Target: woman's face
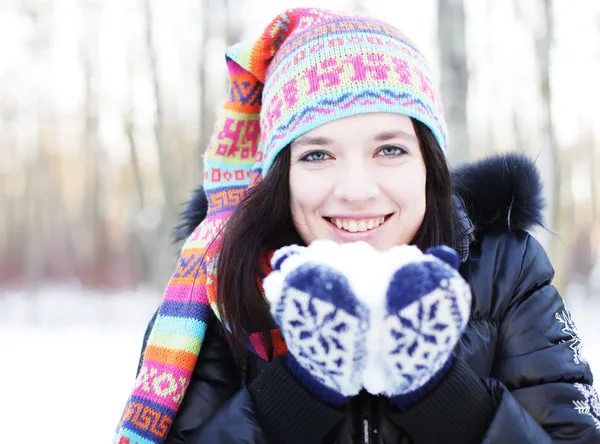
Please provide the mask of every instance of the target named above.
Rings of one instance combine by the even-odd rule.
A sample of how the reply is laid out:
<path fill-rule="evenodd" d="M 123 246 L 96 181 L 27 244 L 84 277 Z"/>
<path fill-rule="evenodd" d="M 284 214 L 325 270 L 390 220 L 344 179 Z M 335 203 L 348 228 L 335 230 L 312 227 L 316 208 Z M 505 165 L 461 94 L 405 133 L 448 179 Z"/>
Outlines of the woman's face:
<path fill-rule="evenodd" d="M 387 113 L 377 113 L 352 116 L 323 125 L 297 138 L 291 145 L 290 187 L 292 215 L 296 229 L 307 245 L 317 239 L 329 239 L 340 242 L 366 241 L 379 250 L 386 250 L 396 245 L 410 243 L 421 225 L 425 213 L 426 201 L 425 195 L 426 169 L 417 138 L 410 118 L 402 115 Z"/>

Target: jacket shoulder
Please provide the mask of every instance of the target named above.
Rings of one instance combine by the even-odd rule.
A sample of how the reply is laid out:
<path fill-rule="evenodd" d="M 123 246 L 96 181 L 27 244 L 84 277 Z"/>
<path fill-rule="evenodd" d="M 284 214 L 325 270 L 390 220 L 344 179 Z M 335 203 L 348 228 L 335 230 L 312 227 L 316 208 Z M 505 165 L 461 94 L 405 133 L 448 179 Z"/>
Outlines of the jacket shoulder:
<path fill-rule="evenodd" d="M 536 290 L 551 284 L 554 277 L 554 269 L 543 247 L 534 236 L 523 230 L 495 233 L 494 232 L 480 233 L 471 246 L 468 259 L 461 269 L 463 276 L 470 284 L 473 296 L 473 304 L 472 317 L 499 322 L 508 308 L 523 299 Z"/>

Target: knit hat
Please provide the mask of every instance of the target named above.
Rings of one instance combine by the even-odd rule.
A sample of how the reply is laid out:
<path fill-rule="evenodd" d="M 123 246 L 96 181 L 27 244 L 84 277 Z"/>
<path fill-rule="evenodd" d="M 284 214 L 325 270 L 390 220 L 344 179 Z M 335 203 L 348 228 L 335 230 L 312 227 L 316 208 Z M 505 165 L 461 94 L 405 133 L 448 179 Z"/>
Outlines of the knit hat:
<path fill-rule="evenodd" d="M 248 51 L 248 44 L 235 45 L 227 53 L 227 57 L 255 76 L 258 81 L 264 84 L 260 114 L 260 143 L 264 156 L 262 174 L 266 174 L 278 153 L 297 137 L 326 123 L 356 114 L 383 112 L 403 114 L 421 121 L 431 129 L 441 149 L 446 152 L 447 136 L 440 98 L 432 85 L 431 72 L 427 62 L 412 42 L 398 30 L 380 21 L 355 15 L 345 15 L 317 9 L 294 9 L 281 14 L 262 35 L 272 39 Z M 244 100 L 241 93 L 238 100 Z"/>
<path fill-rule="evenodd" d="M 216 262 L 222 243 L 222 228 L 249 189 L 259 183 L 268 172 L 277 154 L 297 137 L 328 122 L 361 113 L 390 112 L 412 117 L 426 124 L 435 136 L 442 151 L 446 150 L 446 129 L 439 97 L 432 85 L 430 69 L 416 47 L 398 30 L 380 21 L 357 15 L 340 14 L 318 9 L 297 8 L 286 11 L 273 20 L 256 41 L 232 46 L 226 54 L 230 91 L 206 152 L 204 186 L 208 202 L 207 216 L 187 240 L 182 250 L 177 268 L 168 284 L 144 353 L 141 368 L 117 430 L 114 444 L 163 443 L 184 396 L 199 354 L 211 311 L 218 316 Z M 260 334 L 249 334 L 248 347 L 263 359 L 268 359 Z M 275 357 L 287 351 L 278 330 L 272 330 Z"/>

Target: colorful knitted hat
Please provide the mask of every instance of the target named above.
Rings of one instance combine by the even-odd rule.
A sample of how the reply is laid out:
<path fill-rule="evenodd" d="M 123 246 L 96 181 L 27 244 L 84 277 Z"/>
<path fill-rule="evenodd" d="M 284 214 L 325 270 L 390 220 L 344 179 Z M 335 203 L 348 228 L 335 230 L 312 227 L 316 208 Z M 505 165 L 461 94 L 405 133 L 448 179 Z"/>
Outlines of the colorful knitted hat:
<path fill-rule="evenodd" d="M 259 183 L 267 173 L 278 153 L 297 137 L 328 122 L 360 113 L 388 112 L 406 115 L 421 121 L 430 128 L 444 153 L 446 149 L 446 129 L 439 96 L 433 88 L 428 65 L 414 45 L 398 30 L 380 21 L 356 15 L 339 14 L 319 9 L 290 9 L 273 20 L 256 41 L 237 45 L 227 50 L 226 59 L 229 74 L 230 92 L 205 155 L 204 189 L 208 200 L 207 216 L 188 239 L 183 247 L 177 268 L 168 285 L 144 353 L 141 369 L 123 413 L 114 441 L 119 444 L 163 443 L 186 391 L 202 345 L 211 310 L 218 316 L 216 262 L 222 243 L 222 228 L 249 189 Z M 249 348 L 263 359 L 268 359 L 261 335 L 249 335 Z M 273 330 L 274 356 L 286 353 L 286 348 L 278 332 Z"/>

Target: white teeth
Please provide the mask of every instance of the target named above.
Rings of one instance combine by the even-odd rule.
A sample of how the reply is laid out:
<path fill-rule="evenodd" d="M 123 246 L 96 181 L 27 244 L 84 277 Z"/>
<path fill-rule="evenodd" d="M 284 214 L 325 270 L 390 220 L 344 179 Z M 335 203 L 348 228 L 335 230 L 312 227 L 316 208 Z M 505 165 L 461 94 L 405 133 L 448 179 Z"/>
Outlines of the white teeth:
<path fill-rule="evenodd" d="M 370 230 L 376 228 L 385 222 L 385 217 L 381 217 L 376 219 L 364 219 L 360 220 L 348 219 L 344 219 L 334 218 L 330 221 L 335 224 L 339 229 L 343 229 L 350 232 L 362 232 Z"/>

